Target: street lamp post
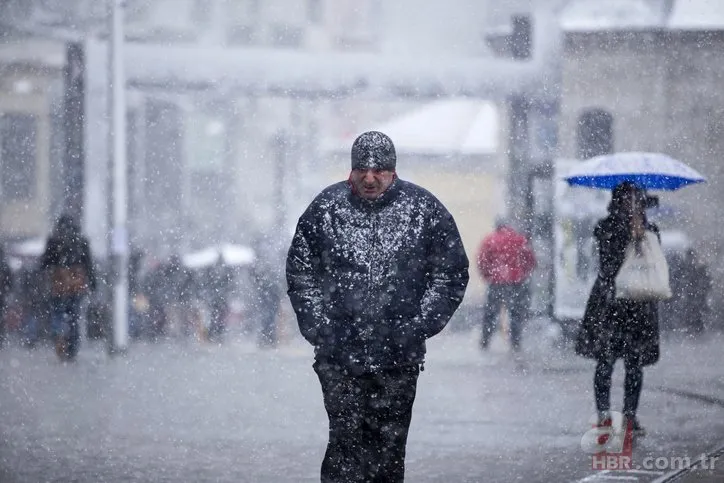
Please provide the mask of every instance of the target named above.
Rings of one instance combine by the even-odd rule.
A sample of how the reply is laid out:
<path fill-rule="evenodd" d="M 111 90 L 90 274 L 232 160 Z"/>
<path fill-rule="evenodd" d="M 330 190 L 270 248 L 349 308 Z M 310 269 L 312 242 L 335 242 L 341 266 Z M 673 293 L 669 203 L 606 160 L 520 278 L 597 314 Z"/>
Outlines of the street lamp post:
<path fill-rule="evenodd" d="M 111 353 L 122 353 L 127 349 L 128 341 L 128 259 L 127 200 L 126 126 L 125 79 L 123 53 L 124 38 L 123 21 L 124 0 L 111 0 L 110 21 L 111 25 L 110 48 L 111 60 L 110 64 L 111 122 L 109 133 L 112 149 L 112 219 L 111 255 L 113 262 L 114 281 L 113 286 L 113 332 L 110 347 Z"/>
<path fill-rule="evenodd" d="M 530 137 L 529 116 L 531 104 L 529 95 L 517 93 L 509 97 L 510 126 L 509 131 L 510 141 L 508 175 L 508 209 L 510 217 L 519 223 L 519 228 L 528 233 L 531 223 L 531 215 L 528 211 L 525 201 L 529 189 L 528 182 L 528 174 L 530 170 Z M 512 58 L 518 61 L 529 61 L 531 57 L 532 26 L 530 20 L 527 16 L 515 16 L 513 20 L 513 32 L 509 40 Z"/>

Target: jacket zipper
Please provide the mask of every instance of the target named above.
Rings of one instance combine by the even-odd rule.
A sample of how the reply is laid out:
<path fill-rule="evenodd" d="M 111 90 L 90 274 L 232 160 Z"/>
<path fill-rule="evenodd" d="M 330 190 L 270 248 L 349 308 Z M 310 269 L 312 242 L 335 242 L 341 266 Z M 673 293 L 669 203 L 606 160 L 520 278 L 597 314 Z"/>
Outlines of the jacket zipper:
<path fill-rule="evenodd" d="M 378 237 L 378 213 L 373 209 L 370 214 L 370 224 L 372 232 L 371 237 L 369 265 L 368 266 L 368 285 L 367 292 L 368 296 L 373 293 L 372 289 L 374 280 L 374 261 L 377 257 L 375 256 L 377 247 Z M 370 361 L 369 356 L 368 344 L 365 344 L 364 354 L 366 363 Z M 368 300 L 368 308 L 374 301 L 372 300 Z M 374 323 L 371 321 L 365 321 L 368 323 Z"/>

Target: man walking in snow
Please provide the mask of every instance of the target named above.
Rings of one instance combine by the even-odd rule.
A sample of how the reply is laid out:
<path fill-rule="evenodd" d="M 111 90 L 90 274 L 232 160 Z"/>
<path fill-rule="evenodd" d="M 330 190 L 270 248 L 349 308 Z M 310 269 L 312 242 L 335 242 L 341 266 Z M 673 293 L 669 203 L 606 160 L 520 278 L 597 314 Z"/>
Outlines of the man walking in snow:
<path fill-rule="evenodd" d="M 509 315 L 509 327 L 511 348 L 516 352 L 520 351 L 522 330 L 527 312 L 528 287 L 527 282 L 536 265 L 535 255 L 527 238 L 515 230 L 504 220 L 500 219 L 496 221 L 495 231 L 484 238 L 480 248 L 477 263 L 482 277 L 488 285 L 484 308 L 482 330 L 480 345 L 482 349 L 487 349 L 503 306 L 507 308 Z"/>
<path fill-rule="evenodd" d="M 355 140 L 351 150 L 352 171 L 348 180 L 331 185 L 316 197 L 299 220 L 286 262 L 288 292 L 302 334 L 315 348 L 314 368 L 320 380 L 329 421 L 329 441 L 321 471 L 322 482 L 403 482 L 405 450 L 418 376 L 424 361 L 425 341 L 443 329 L 461 302 L 468 282 L 468 262 L 456 224 L 447 209 L 429 192 L 396 176 L 396 150 L 389 137 L 381 132 L 365 132 Z"/>

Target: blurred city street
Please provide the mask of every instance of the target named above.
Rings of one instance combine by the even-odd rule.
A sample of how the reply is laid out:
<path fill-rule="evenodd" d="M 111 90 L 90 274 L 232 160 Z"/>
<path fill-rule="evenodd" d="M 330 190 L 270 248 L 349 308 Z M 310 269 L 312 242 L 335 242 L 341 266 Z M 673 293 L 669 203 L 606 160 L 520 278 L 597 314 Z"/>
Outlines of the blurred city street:
<path fill-rule="evenodd" d="M 75 482 L 318 482 L 329 430 L 311 345 L 302 340 L 301 331 L 334 358 L 362 354 L 376 368 L 419 359 L 421 338 L 457 310 L 445 332 L 427 342 L 427 359 L 418 382 L 406 455 L 406 482 L 724 482 L 724 233 L 712 215 L 724 209 L 724 0 L 427 0 L 264 0 L 0 0 L 0 483 Z M 639 417 L 648 434 L 633 445 L 630 470 L 600 468 L 585 450 L 594 417 L 594 362 L 574 355 L 569 339 L 583 321 L 590 322 L 591 354 L 624 356 L 629 365 L 627 414 Z M 481 342 L 482 315 L 490 327 L 504 304 L 514 345 L 527 316 L 537 314 L 524 330 L 521 354 L 514 355 L 501 332 Z M 612 410 L 622 411 L 624 368 L 618 361 L 613 377 Z M 601 360 L 597 383 L 599 405 L 604 408 L 611 367 Z M 639 367 L 657 347 L 660 330 L 661 360 L 645 369 L 639 407 Z M 720 466 L 679 469 L 674 461 L 709 461 L 714 454 Z M 626 279 L 645 271 L 657 276 L 624 289 Z M 406 428 L 409 412 L 399 398 L 396 407 Z M 391 371 L 391 378 L 411 384 L 407 371 Z"/>
<path fill-rule="evenodd" d="M 317 481 L 327 436 L 327 423 L 318 382 L 312 368 L 312 348 L 297 338 L 275 350 L 262 350 L 242 339 L 219 346 L 177 341 L 132 345 L 126 357 L 108 358 L 103 346 L 86 340 L 76 363 L 60 364 L 49 346 L 28 350 L 12 345 L 0 351 L 0 480 L 4 483 L 37 482 L 206 482 L 286 482 Z M 593 412 L 592 363 L 556 349 L 535 327 L 527 332 L 525 362 L 511 358 L 503 338 L 496 338 L 487 353 L 479 352 L 476 332 L 447 332 L 428 343 L 428 359 L 420 378 L 408 445 L 407 480 L 413 482 L 462 481 L 614 481 L 611 474 L 591 470 L 591 459 L 580 447 Z M 646 457 L 697 456 L 724 443 L 724 380 L 719 369 L 723 337 L 709 334 L 698 341 L 665 341 L 660 363 L 646 370 L 640 416 L 649 433 L 634 449 L 634 463 Z M 627 473 L 626 481 L 653 481 L 667 473 L 663 470 Z M 623 367 L 617 366 L 612 397 L 615 409 L 620 409 Z"/>

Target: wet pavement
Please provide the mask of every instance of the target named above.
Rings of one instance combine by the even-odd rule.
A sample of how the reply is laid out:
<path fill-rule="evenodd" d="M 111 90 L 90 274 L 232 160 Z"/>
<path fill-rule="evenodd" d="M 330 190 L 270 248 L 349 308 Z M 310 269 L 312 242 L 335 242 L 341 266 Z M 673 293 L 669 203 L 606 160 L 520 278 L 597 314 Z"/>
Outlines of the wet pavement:
<path fill-rule="evenodd" d="M 49 346 L 28 350 L 12 345 L 0 351 L 0 482 L 298 482 L 319 480 L 319 469 L 326 442 L 327 425 L 319 385 L 311 366 L 313 349 L 297 338 L 274 350 L 259 350 L 250 342 L 242 339 L 219 346 L 174 341 L 133 345 L 126 356 L 109 358 L 101 344 L 85 342 L 78 361 L 69 365 L 58 362 Z M 656 481 L 671 472 L 666 467 L 622 473 L 592 470 L 591 458 L 580 447 L 593 412 L 592 377 L 594 364 L 553 347 L 533 326 L 528 334 L 524 360 L 512 358 L 502 337 L 495 340 L 488 353 L 479 352 L 476 332 L 446 333 L 429 342 L 427 363 L 420 379 L 408 444 L 407 482 L 555 481 Z M 695 457 L 724 443 L 724 371 L 720 364 L 724 337 L 711 334 L 699 341 L 677 340 L 664 342 L 660 364 L 646 369 L 640 416 L 649 434 L 634 447 L 634 462 L 642 462 L 644 458 Z M 623 367 L 616 366 L 612 396 L 614 408 L 621 406 Z"/>

